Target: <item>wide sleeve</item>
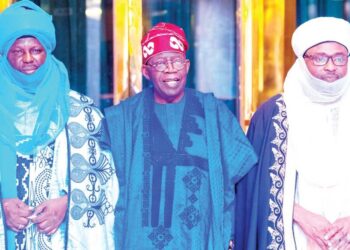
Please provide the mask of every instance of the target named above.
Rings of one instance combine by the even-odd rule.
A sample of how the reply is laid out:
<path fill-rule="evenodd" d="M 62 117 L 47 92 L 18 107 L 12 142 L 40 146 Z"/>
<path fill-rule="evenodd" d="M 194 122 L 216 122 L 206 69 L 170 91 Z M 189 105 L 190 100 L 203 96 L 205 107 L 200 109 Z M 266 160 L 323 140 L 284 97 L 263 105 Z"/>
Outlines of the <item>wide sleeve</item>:
<path fill-rule="evenodd" d="M 249 250 L 266 249 L 268 238 L 268 231 L 269 201 L 271 183 L 269 169 L 275 160 L 272 151 L 272 142 L 276 135 L 272 121 L 272 117 L 276 114 L 275 96 L 260 107 L 252 118 L 247 134 L 247 136 L 260 160 L 255 165 L 243 179 L 239 181 L 236 191 L 235 242 L 235 249 L 245 249 Z"/>
<path fill-rule="evenodd" d="M 218 102 L 218 109 L 220 129 L 219 131 L 220 135 L 221 147 L 221 155 L 222 161 L 224 165 L 224 176 L 228 178 L 225 182 L 231 184 L 230 190 L 235 185 L 253 166 L 257 162 L 257 158 L 254 150 L 252 146 L 243 131 L 235 116 L 231 112 L 223 102 Z"/>
<path fill-rule="evenodd" d="M 117 208 L 117 202 L 119 198 L 120 192 L 118 176 L 117 168 L 116 168 L 111 150 L 111 146 L 109 140 L 105 140 L 104 137 L 109 138 L 109 134 L 107 129 L 106 122 L 105 118 L 101 117 L 101 136 L 99 139 L 100 156 L 104 155 L 105 159 L 105 164 L 109 164 L 110 169 L 109 174 L 111 174 L 109 178 L 105 183 L 101 183 L 101 189 L 106 193 L 106 198 L 110 204 L 110 208 L 106 207 L 105 209 L 112 210 L 111 214 L 107 214 L 105 221 L 106 224 L 105 229 L 105 237 L 104 241 L 108 244 L 106 244 L 108 250 L 114 249 L 115 245 L 115 239 L 116 237 L 114 228 L 115 224 L 115 219 Z M 89 249 L 95 249 L 92 245 Z M 105 175 L 102 172 L 101 175 Z"/>
<path fill-rule="evenodd" d="M 108 108 L 105 111 L 107 123 L 107 128 L 110 140 L 111 150 L 116 168 L 116 172 L 118 177 L 119 185 L 119 197 L 117 205 L 115 211 L 115 243 L 116 249 L 123 249 L 123 239 L 122 239 L 124 230 L 125 222 L 126 205 L 127 193 L 127 186 L 126 170 L 125 168 L 127 164 L 126 159 L 126 139 L 125 120 L 123 104 L 119 104 L 121 105 Z"/>
<path fill-rule="evenodd" d="M 220 129 L 221 153 L 222 165 L 223 169 L 224 187 L 224 230 L 225 234 L 231 234 L 226 236 L 225 239 L 233 239 L 234 229 L 234 223 L 227 223 L 230 222 L 234 222 L 235 212 L 235 186 L 238 181 L 253 167 L 257 160 L 257 158 L 253 148 L 244 133 L 235 117 L 223 102 L 218 102 L 218 109 Z"/>
<path fill-rule="evenodd" d="M 67 124 L 68 150 L 70 169 L 68 177 L 69 181 L 69 186 L 68 190 L 69 198 L 69 216 L 67 228 L 68 233 L 67 244 L 67 249 L 96 249 L 107 250 L 115 248 L 114 237 L 115 207 L 118 199 L 119 191 L 117 175 L 114 163 L 110 149 L 104 138 L 106 138 L 105 122 L 103 115 L 93 104 L 87 97 L 81 96 L 73 93 L 71 97 L 71 103 L 74 103 L 74 109 Z"/>

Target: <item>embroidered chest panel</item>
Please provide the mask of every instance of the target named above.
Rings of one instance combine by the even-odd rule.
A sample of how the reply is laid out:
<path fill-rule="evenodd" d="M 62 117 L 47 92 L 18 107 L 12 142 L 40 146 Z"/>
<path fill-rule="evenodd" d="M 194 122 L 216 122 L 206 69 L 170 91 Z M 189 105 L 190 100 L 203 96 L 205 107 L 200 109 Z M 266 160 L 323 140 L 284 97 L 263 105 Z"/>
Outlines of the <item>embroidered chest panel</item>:
<path fill-rule="evenodd" d="M 169 137 L 168 131 L 163 127 L 153 108 L 149 103 L 145 103 L 145 113 L 143 121 L 143 141 L 144 159 L 142 201 L 142 226 L 148 232 L 148 238 L 156 249 L 162 249 L 169 246 L 176 236 L 174 235 L 175 230 L 178 236 L 183 232 L 191 232 L 207 219 L 205 216 L 208 208 L 203 205 L 203 189 L 207 195 L 209 189 L 208 178 L 208 162 L 207 155 L 202 152 L 206 152 L 205 131 L 205 119 L 203 107 L 199 100 L 194 96 L 186 95 L 182 118 L 178 119 L 180 127 L 178 145 L 173 145 Z"/>
<path fill-rule="evenodd" d="M 68 129 L 69 146 L 71 158 L 70 161 L 71 172 L 70 170 L 71 188 L 71 208 L 70 212 L 73 219 L 83 221 L 84 227 L 89 228 L 94 228 L 97 224 L 101 225 L 105 223 L 105 216 L 109 213 L 113 213 L 113 207 L 107 198 L 103 187 L 110 179 L 115 172 L 108 158 L 101 149 L 99 143 L 102 131 L 102 116 L 99 110 L 93 105 L 92 100 L 82 95 L 75 93 L 70 97 L 70 118 L 67 125 Z"/>

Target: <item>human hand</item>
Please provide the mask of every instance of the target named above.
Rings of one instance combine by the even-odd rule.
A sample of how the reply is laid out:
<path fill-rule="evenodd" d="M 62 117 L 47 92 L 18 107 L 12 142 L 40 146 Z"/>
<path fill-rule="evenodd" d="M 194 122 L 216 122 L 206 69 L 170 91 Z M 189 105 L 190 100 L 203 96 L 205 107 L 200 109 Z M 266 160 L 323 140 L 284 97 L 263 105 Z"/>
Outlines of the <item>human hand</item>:
<path fill-rule="evenodd" d="M 324 237 L 328 242 L 330 249 L 345 250 L 349 250 L 350 248 L 350 217 L 344 217 L 336 220 L 332 225 L 327 232 Z"/>
<path fill-rule="evenodd" d="M 31 216 L 32 222 L 36 224 L 39 232 L 44 233 L 48 235 L 55 233 L 60 225 L 64 219 L 67 209 L 68 199 L 67 195 L 58 198 L 49 200 L 44 202 L 35 208 L 33 216 Z"/>
<path fill-rule="evenodd" d="M 12 230 L 16 232 L 18 232 L 22 230 L 28 225 L 29 219 L 28 217 L 33 214 L 33 209 L 17 198 L 9 198 L 7 199 L 3 199 L 2 204 L 5 216 L 6 225 Z"/>
<path fill-rule="evenodd" d="M 328 249 L 328 242 L 324 236 L 331 226 L 331 223 L 324 217 L 320 215 L 307 210 L 295 203 L 294 208 L 294 213 L 293 217 L 294 221 L 298 224 L 304 233 L 308 237 L 308 241 L 312 243 L 313 242 L 317 244 L 321 249 Z"/>
<path fill-rule="evenodd" d="M 230 240 L 229 242 L 229 246 L 228 250 L 232 250 L 234 248 L 234 244 L 233 240 Z"/>

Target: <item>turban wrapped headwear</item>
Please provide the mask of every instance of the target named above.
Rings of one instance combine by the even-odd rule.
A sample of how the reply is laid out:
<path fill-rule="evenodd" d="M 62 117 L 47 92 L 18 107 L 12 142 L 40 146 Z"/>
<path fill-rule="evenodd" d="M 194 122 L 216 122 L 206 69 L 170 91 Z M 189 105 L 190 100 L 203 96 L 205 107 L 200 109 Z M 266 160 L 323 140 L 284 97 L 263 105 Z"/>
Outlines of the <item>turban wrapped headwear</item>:
<path fill-rule="evenodd" d="M 302 24 L 297 28 L 293 34 L 292 39 L 292 46 L 295 53 L 297 57 L 302 57 L 307 50 L 312 47 L 320 43 L 330 41 L 338 42 L 344 46 L 350 51 L 350 28 L 349 22 L 343 19 L 332 17 L 319 17 L 310 20 Z"/>
<path fill-rule="evenodd" d="M 56 139 L 57 135 L 63 130 L 68 119 L 69 95 L 69 82 L 67 70 L 64 65 L 51 54 L 56 45 L 55 30 L 51 16 L 42 9 L 29 0 L 25 0 L 14 3 L 0 14 L 0 80 L 1 84 L 0 93 L 0 114 L 1 118 L 0 127 L 0 158 L 1 190 L 2 198 L 17 198 L 16 183 L 16 153 L 27 155 L 33 155 Z M 46 60 L 33 74 L 25 74 L 12 67 L 7 58 L 7 54 L 15 41 L 19 38 L 28 36 L 36 38 L 46 50 Z"/>
<path fill-rule="evenodd" d="M 2 198 L 17 198 L 16 177 L 16 171 L 17 153 L 28 155 L 34 154 L 55 140 L 58 134 L 63 130 L 68 119 L 69 94 L 69 82 L 67 70 L 64 65 L 51 54 L 56 45 L 55 30 L 51 16 L 42 9 L 29 0 L 23 0 L 13 4 L 0 14 L 0 80 L 1 84 L 0 93 L 0 114 L 1 118 L 0 127 L 0 166 L 1 192 Z M 25 74 L 12 67 L 7 58 L 7 54 L 15 41 L 19 38 L 29 36 L 36 38 L 46 50 L 46 60 L 33 74 Z M 14 232 L 7 228 L 6 233 L 9 250 L 14 248 Z"/>
<path fill-rule="evenodd" d="M 156 25 L 151 29 L 147 32 L 141 41 L 142 51 L 143 64 L 146 64 L 149 59 L 158 54 L 164 52 L 176 52 L 185 55 L 188 48 L 188 43 L 183 29 L 175 24 L 161 22 Z"/>
<path fill-rule="evenodd" d="M 32 36 L 38 39 L 43 46 L 47 49 L 47 53 L 51 53 L 54 49 L 56 45 L 55 29 L 52 21 L 52 17 L 32 2 L 27 0 L 25 1 L 20 1 L 12 5 L 1 13 L 0 22 L 1 31 L 0 42 L 0 54 L 6 56 L 8 50 L 12 45 L 17 38 L 24 36 Z"/>
<path fill-rule="evenodd" d="M 344 46 L 349 52 L 350 46 L 350 23 L 342 19 L 331 17 L 319 17 L 310 20 L 302 24 L 297 28 L 292 37 L 292 46 L 295 53 L 298 58 L 288 73 L 285 82 L 284 89 L 293 88 L 295 87 L 294 82 L 298 81 L 304 92 L 313 102 L 320 103 L 329 103 L 340 99 L 348 88 L 349 84 L 349 77 L 346 76 L 331 83 L 329 83 L 314 77 L 309 71 L 305 63 L 303 56 L 307 50 L 321 43 L 328 42 L 336 42 Z"/>
<path fill-rule="evenodd" d="M 333 214 L 341 209 L 324 206 L 325 197 L 320 201 L 321 196 L 315 195 L 310 187 L 316 188 L 320 187 L 317 192 L 321 193 L 329 187 L 343 183 L 343 178 L 350 176 L 349 162 L 347 150 L 350 137 L 350 119 L 349 66 L 334 66 L 335 71 L 338 67 L 347 67 L 347 74 L 341 78 L 332 82 L 328 82 L 317 78 L 310 73 L 303 57 L 307 50 L 322 43 L 335 42 L 344 46 L 349 53 L 350 46 L 350 23 L 342 19 L 331 17 L 318 17 L 301 24 L 295 31 L 292 37 L 292 46 L 297 59 L 287 74 L 284 84 L 284 98 L 288 119 L 288 152 L 286 160 L 286 166 L 283 210 L 285 226 L 285 242 L 286 248 L 296 249 L 304 246 L 294 246 L 295 242 L 302 242 L 303 233 L 297 228 L 293 227 L 293 210 L 294 202 L 315 213 L 324 215 L 330 222 L 334 219 Z M 333 193 L 333 197 L 337 197 L 342 201 L 344 193 Z M 331 56 L 340 50 L 330 51 L 326 51 Z M 298 182 L 295 186 L 296 174 L 298 172 Z M 319 66 L 321 71 L 325 66 Z M 294 195 L 295 191 L 299 195 Z"/>

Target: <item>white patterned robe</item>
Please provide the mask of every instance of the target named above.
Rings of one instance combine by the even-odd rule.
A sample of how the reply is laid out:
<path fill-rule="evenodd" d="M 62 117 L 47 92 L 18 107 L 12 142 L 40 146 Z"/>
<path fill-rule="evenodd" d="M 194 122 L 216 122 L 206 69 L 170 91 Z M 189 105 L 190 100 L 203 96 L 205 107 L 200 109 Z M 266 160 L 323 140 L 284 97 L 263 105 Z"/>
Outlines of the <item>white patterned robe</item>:
<path fill-rule="evenodd" d="M 53 199 L 68 194 L 69 198 L 68 208 L 65 219 L 56 233 L 51 236 L 47 236 L 38 232 L 36 226 L 30 223 L 27 228 L 16 236 L 16 248 L 30 250 L 41 249 L 114 249 L 114 235 L 113 231 L 114 221 L 114 209 L 119 193 L 118 183 L 112 158 L 107 143 L 103 143 L 101 139 L 104 132 L 103 117 L 101 113 L 93 104 L 91 99 L 71 90 L 70 95 L 70 116 L 65 129 L 60 133 L 54 142 L 39 151 L 34 155 L 17 155 L 17 191 L 20 199 L 34 208 L 46 200 Z M 3 215 L 0 221 L 0 249 L 5 249 L 3 225 L 4 225 Z"/>

